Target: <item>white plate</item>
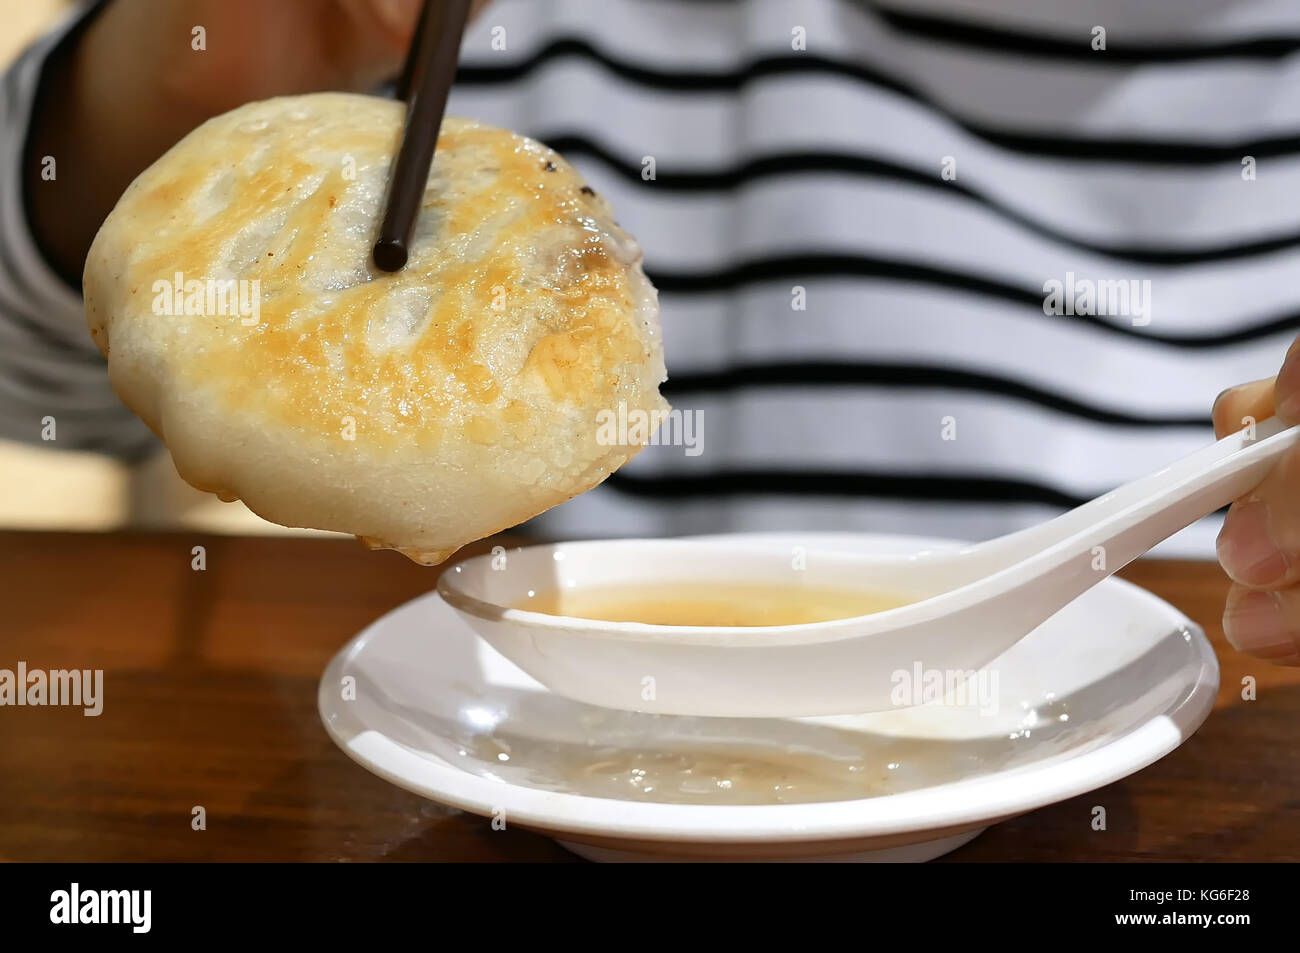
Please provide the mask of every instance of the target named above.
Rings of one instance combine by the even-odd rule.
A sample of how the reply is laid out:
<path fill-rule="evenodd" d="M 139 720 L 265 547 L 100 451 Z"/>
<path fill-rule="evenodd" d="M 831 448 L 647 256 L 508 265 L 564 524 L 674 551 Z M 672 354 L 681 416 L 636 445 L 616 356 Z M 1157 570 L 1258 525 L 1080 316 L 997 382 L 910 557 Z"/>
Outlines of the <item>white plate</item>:
<path fill-rule="evenodd" d="M 790 719 L 714 719 L 645 714 L 593 707 L 551 694 L 480 640 L 435 593 L 421 597 L 382 617 L 344 647 L 321 676 L 318 702 L 323 724 L 338 745 L 364 767 L 404 789 L 487 818 L 552 834 L 576 852 L 595 859 L 743 858 L 925 860 L 964 844 L 991 823 L 1109 784 L 1157 760 L 1187 739 L 1208 715 L 1218 686 L 1218 664 L 1200 628 L 1164 602 L 1133 585 L 1112 578 L 1089 591 L 980 672 L 986 693 L 968 692 L 967 704 L 930 704 L 867 715 Z M 855 534 L 763 534 L 755 542 L 908 552 L 936 541 Z"/>

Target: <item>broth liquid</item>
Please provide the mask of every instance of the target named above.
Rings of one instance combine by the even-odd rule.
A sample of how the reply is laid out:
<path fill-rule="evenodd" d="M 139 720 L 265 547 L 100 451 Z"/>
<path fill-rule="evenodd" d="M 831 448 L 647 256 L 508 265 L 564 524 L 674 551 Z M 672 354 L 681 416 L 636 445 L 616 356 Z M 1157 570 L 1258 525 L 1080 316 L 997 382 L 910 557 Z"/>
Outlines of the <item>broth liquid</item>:
<path fill-rule="evenodd" d="M 556 615 L 612 622 L 634 622 L 659 625 L 741 627 L 796 625 L 828 621 L 881 612 L 908 604 L 912 600 L 902 596 L 868 591 L 820 589 L 803 587 L 705 583 L 679 583 L 668 585 L 629 584 L 544 591 L 518 603 L 515 608 Z"/>

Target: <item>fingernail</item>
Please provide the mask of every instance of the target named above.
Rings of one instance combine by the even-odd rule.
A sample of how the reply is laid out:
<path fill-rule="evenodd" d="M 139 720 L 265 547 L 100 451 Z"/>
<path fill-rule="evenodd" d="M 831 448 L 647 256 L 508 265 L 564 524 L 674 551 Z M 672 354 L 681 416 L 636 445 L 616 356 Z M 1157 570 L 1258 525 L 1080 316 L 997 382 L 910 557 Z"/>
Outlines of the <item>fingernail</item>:
<path fill-rule="evenodd" d="M 1242 399 L 1241 395 L 1251 390 L 1259 390 L 1263 381 L 1253 381 L 1234 385 L 1219 393 L 1214 400 L 1211 410 L 1211 417 L 1214 422 L 1217 434 L 1224 436 L 1238 431 L 1246 426 L 1246 421 L 1242 418 L 1219 420 L 1220 406 L 1230 401 Z"/>
<path fill-rule="evenodd" d="M 1223 623 L 1226 637 L 1231 644 L 1240 651 L 1263 658 L 1282 658 L 1295 655 L 1299 648 L 1284 612 L 1279 593 L 1270 591 L 1254 590 L 1247 592 L 1234 602 L 1225 613 Z"/>
<path fill-rule="evenodd" d="M 1293 346 L 1290 351 L 1278 375 L 1275 386 L 1276 403 L 1276 414 L 1291 423 L 1300 423 L 1300 346 Z"/>
<path fill-rule="evenodd" d="M 1213 403 L 1211 412 L 1213 416 L 1217 411 L 1218 406 L 1225 400 L 1248 385 L 1249 384 L 1237 384 L 1222 391 L 1217 395 Z"/>
<path fill-rule="evenodd" d="M 1234 581 L 1251 586 L 1268 586 L 1282 580 L 1288 572 L 1287 558 L 1271 538 L 1268 504 L 1261 500 L 1235 504 L 1230 508 L 1217 541 L 1217 555 L 1224 569 Z"/>

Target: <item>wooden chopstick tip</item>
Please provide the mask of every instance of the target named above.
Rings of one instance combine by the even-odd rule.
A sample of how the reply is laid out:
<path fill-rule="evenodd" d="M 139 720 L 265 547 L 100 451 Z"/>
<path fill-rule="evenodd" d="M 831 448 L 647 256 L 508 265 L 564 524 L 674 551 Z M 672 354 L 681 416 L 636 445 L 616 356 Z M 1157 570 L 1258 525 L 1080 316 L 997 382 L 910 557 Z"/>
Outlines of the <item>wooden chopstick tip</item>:
<path fill-rule="evenodd" d="M 373 249 L 372 256 L 375 266 L 382 271 L 391 273 L 401 270 L 408 261 L 408 252 L 404 243 L 397 239 L 384 237 L 378 240 Z"/>
<path fill-rule="evenodd" d="M 381 270 L 392 273 L 404 267 L 408 259 L 408 247 L 422 202 L 450 89 L 455 77 L 458 56 L 469 8 L 469 0 L 424 0 L 424 8 L 409 51 L 402 85 L 406 87 L 407 107 L 403 133 L 391 170 L 378 240 L 372 250 L 372 261 Z"/>

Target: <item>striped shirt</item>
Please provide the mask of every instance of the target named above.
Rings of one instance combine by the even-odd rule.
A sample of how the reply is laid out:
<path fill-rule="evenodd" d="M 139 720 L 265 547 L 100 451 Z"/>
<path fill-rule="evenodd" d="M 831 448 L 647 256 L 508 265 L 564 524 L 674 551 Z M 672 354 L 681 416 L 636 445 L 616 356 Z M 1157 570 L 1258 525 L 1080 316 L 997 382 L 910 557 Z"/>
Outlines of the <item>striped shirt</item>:
<path fill-rule="evenodd" d="M 29 48 L 5 73 L 0 83 L 0 438 L 61 448 L 96 451 L 136 461 L 156 451 L 158 444 L 146 426 L 123 406 L 109 386 L 105 361 L 89 336 L 79 291 L 68 286 L 43 257 L 29 229 L 24 192 L 26 139 L 33 111 L 40 108 L 37 95 L 42 66 L 59 42 L 82 21 L 83 11 L 76 11 L 58 28 Z M 43 444 L 41 434 L 49 417 L 56 423 L 58 441 Z M 30 155 L 26 160 L 40 163 L 43 157 Z"/>
<path fill-rule="evenodd" d="M 561 537 L 772 529 L 853 529 L 982 539 L 1038 522 L 1211 441 L 1210 403 L 1225 386 L 1273 374 L 1300 326 L 1300 5 L 1293 0 L 1144 0 L 498 0 L 469 28 L 449 111 L 539 137 L 574 161 L 644 247 L 646 270 L 660 291 L 671 402 L 696 422 L 696 447 L 653 445 L 601 486 L 536 520 L 539 531 Z M 0 380 L 3 435 L 36 439 L 40 413 L 70 414 L 82 445 L 138 453 L 142 430 L 113 402 L 75 301 L 34 252 L 13 187 L 0 191 Z M 6 76 L 0 173 L 12 182 L 42 53 L 35 50 Z M 1163 546 L 1162 553 L 1210 555 L 1217 521 L 1209 518 Z"/>

